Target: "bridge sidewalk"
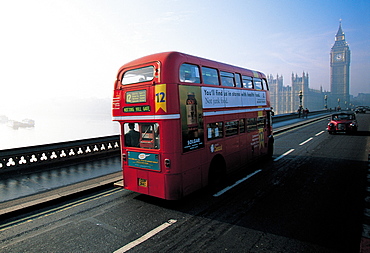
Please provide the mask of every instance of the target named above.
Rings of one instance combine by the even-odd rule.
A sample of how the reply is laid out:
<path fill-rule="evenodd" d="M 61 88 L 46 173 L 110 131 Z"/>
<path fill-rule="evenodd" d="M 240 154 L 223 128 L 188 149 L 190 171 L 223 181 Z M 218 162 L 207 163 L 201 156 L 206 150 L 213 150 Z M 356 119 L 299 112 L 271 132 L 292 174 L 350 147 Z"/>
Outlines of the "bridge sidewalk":
<path fill-rule="evenodd" d="M 61 199 L 71 195 L 77 194 L 86 191 L 90 190 L 94 188 L 101 187 L 112 184 L 122 179 L 122 172 L 117 172 L 108 175 L 88 180 L 74 184 L 66 186 L 32 195 L 0 203 L 0 217 L 4 215 L 8 214 L 32 207 Z"/>

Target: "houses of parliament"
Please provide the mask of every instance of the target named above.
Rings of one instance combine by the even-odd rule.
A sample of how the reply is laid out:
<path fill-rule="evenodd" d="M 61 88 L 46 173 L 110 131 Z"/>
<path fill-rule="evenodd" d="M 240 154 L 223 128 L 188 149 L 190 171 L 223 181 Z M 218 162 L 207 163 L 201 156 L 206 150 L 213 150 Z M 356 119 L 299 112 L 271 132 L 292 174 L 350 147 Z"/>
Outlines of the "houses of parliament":
<path fill-rule="evenodd" d="M 274 110 L 275 114 L 291 113 L 297 111 L 301 104 L 303 108 L 308 108 L 310 111 L 326 109 L 334 109 L 340 107 L 341 109 L 354 107 L 353 106 L 350 99 L 349 89 L 350 60 L 350 50 L 348 44 L 345 39 L 345 35 L 340 22 L 338 31 L 335 37 L 335 42 L 330 51 L 330 91 L 317 90 L 309 88 L 309 74 L 304 72 L 300 76 L 296 74 L 291 74 L 291 86 L 284 86 L 283 81 L 283 76 L 276 76 L 268 75 L 268 81 L 270 89 L 271 103 Z"/>

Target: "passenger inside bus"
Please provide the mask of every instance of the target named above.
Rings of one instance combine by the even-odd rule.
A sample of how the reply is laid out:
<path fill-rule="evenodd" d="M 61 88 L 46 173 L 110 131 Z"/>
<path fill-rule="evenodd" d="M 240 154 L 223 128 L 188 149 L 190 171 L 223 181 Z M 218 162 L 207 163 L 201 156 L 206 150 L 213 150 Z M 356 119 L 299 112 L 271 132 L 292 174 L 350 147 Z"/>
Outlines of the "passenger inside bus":
<path fill-rule="evenodd" d="M 125 141 L 125 146 L 130 147 L 139 147 L 140 132 L 139 134 L 139 132 L 135 130 L 135 126 L 134 123 L 130 123 L 128 124 L 129 128 L 129 131 L 124 135 Z"/>

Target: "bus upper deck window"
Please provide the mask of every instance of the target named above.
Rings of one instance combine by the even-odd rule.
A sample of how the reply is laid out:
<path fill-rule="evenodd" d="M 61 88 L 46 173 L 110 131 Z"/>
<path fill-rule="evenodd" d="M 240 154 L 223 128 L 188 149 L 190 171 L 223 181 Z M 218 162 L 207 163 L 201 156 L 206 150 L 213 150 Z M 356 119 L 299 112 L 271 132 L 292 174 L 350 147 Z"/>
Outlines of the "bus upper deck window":
<path fill-rule="evenodd" d="M 243 88 L 248 88 L 253 89 L 253 86 L 252 77 L 246 76 L 242 76 Z"/>
<path fill-rule="evenodd" d="M 269 88 L 266 80 L 264 79 L 262 79 L 262 83 L 264 88 L 266 89 L 264 90 L 269 90 Z"/>
<path fill-rule="evenodd" d="M 236 87 L 240 87 L 238 88 L 242 87 L 241 79 L 241 75 L 237 73 L 235 75 L 235 81 Z"/>
<path fill-rule="evenodd" d="M 140 68 L 139 68 L 126 71 L 123 75 L 122 78 L 122 85 L 144 82 L 153 80 L 154 76 L 154 66 L 148 66 Z"/>
<path fill-rule="evenodd" d="M 223 86 L 225 86 L 234 87 L 235 86 L 234 81 L 234 75 L 233 73 L 221 71 L 220 73 L 221 75 L 221 82 Z"/>
<path fill-rule="evenodd" d="M 181 82 L 187 82 L 196 83 L 200 83 L 200 76 L 199 67 L 196 65 L 184 63 L 180 67 L 180 75 L 179 77 Z"/>
<path fill-rule="evenodd" d="M 253 78 L 253 81 L 255 89 L 263 90 L 261 89 L 263 89 L 262 82 L 260 78 Z"/>
<path fill-rule="evenodd" d="M 218 71 L 215 69 L 206 67 L 202 67 L 202 74 L 203 82 L 204 84 L 208 84 L 219 85 Z"/>

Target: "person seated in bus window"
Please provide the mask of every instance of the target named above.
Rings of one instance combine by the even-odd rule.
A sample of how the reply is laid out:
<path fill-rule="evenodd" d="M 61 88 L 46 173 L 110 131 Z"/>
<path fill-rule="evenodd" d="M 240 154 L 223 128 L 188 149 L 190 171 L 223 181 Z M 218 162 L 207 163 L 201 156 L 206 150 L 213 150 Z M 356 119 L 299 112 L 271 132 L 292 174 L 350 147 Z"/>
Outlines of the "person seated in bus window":
<path fill-rule="evenodd" d="M 195 78 L 192 77 L 190 73 L 186 72 L 185 75 L 185 80 L 183 81 L 188 82 L 195 82 Z"/>
<path fill-rule="evenodd" d="M 139 134 L 139 132 L 135 130 L 135 124 L 133 123 L 129 123 L 128 126 L 129 126 L 129 130 L 124 136 L 125 142 L 125 146 L 130 147 L 139 147 L 140 132 Z"/>

